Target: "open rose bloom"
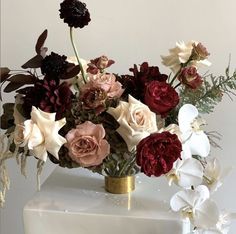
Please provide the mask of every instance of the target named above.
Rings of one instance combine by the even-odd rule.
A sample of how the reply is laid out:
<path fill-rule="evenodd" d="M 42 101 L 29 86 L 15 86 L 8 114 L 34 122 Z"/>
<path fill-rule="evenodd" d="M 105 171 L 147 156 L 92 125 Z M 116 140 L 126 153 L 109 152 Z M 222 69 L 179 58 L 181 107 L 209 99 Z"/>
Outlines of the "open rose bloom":
<path fill-rule="evenodd" d="M 1 82 L 5 92 L 17 91 L 15 103 L 4 103 L 3 108 L 3 113 L 1 117 L 1 128 L 6 130 L 4 141 L 8 140 L 8 147 L 4 147 L 0 156 L 0 170 L 6 170 L 5 160 L 11 157 L 21 157 L 24 163 L 28 156 L 33 156 L 38 162 L 38 175 L 44 163 L 50 161 L 62 167 L 75 168 L 82 167 L 105 176 L 122 177 L 143 173 L 149 177 L 158 177 L 162 176 L 166 179 L 167 185 L 180 187 L 181 191 L 174 195 L 170 203 L 172 210 L 180 213 L 191 221 L 199 233 L 205 229 L 210 230 L 217 228 L 220 214 L 216 204 L 210 198 L 211 192 L 215 191 L 221 186 L 225 171 L 220 165 L 220 160 L 211 155 L 211 144 L 218 146 L 205 130 L 206 123 L 202 115 L 213 111 L 213 107 L 221 100 L 224 93 L 230 94 L 236 90 L 236 73 L 218 78 L 211 76 L 205 76 L 199 69 L 200 65 L 210 66 L 208 59 L 210 54 L 202 43 L 194 41 L 184 42 L 177 42 L 175 47 L 169 50 L 169 54 L 162 57 L 162 65 L 149 65 L 148 61 L 140 61 L 139 65 L 128 64 L 122 75 L 113 69 L 115 61 L 105 55 L 97 56 L 89 60 L 84 60 L 79 57 L 73 37 L 73 30 L 87 26 L 91 20 L 89 11 L 84 3 L 77 0 L 65 0 L 61 3 L 60 16 L 70 28 L 71 41 L 75 52 L 74 57 L 57 54 L 44 46 L 47 36 L 47 29 L 40 35 L 35 46 L 36 55 L 22 66 L 24 70 L 21 75 L 6 67 L 1 68 Z M 5 190 L 8 184 L 8 179 L 0 174 L 0 179 Z M 170 68 L 169 74 L 162 73 L 163 65 Z M 4 198 L 0 190 L 1 205 Z"/>

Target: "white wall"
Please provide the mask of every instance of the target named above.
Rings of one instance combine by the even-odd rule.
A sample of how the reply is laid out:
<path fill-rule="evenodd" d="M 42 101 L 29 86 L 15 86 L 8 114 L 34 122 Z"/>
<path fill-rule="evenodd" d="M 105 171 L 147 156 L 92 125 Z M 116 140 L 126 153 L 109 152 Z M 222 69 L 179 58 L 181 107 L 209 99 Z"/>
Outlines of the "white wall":
<path fill-rule="evenodd" d="M 232 68 L 236 68 L 236 17 L 235 13 L 236 5 L 235 0 L 167 0 L 163 1 L 153 0 L 112 0 L 87 0 L 87 5 L 90 11 L 92 20 L 88 27 L 77 31 L 77 39 L 82 57 L 88 59 L 105 54 L 117 62 L 112 68 L 113 72 L 124 74 L 133 64 L 148 61 L 153 65 L 160 65 L 161 71 L 169 71 L 160 64 L 160 54 L 165 55 L 178 39 L 187 41 L 193 39 L 203 42 L 211 53 L 210 59 L 212 63 L 211 72 L 218 74 L 222 74 L 228 62 L 230 52 L 232 56 L 231 62 Z M 73 55 L 69 39 L 69 29 L 58 16 L 59 1 L 53 0 L 26 0 L 22 1 L 16 0 L 1 0 L 1 66 L 8 66 L 12 69 L 16 69 L 35 54 L 34 49 L 35 42 L 38 36 L 46 27 L 49 31 L 49 36 L 46 44 L 51 50 L 61 54 Z M 28 179 L 19 176 L 19 170 L 14 161 L 9 163 L 10 172 L 12 180 L 12 187 L 8 195 L 6 205 L 1 212 L 0 234 L 23 234 L 22 219 L 22 209 L 24 204 L 33 194 L 36 188 L 35 171 L 35 161 L 31 160 L 28 166 Z M 223 102 L 216 108 L 215 113 L 208 116 L 208 129 L 220 132 L 223 136 L 221 143 L 223 150 L 211 152 L 220 157 L 225 165 L 236 165 L 235 145 L 236 133 L 236 102 L 232 102 L 226 97 Z M 236 172 L 234 171 L 229 175 L 220 191 L 215 195 L 220 207 L 236 212 L 235 196 L 236 192 L 235 180 Z M 55 166 L 48 162 L 42 178 L 45 179 Z M 236 233 L 235 223 L 230 233 Z M 10 98 L 6 95 L 5 102 Z"/>

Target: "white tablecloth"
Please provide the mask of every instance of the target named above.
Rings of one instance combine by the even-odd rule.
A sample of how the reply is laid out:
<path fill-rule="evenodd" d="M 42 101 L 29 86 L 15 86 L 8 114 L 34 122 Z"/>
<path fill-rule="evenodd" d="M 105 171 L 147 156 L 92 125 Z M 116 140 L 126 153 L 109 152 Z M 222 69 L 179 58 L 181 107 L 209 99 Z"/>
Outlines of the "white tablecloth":
<path fill-rule="evenodd" d="M 36 193 L 34 197 L 24 206 L 24 218 L 25 234 L 185 234 L 189 233 L 189 221 L 181 219 L 178 215 L 169 210 L 169 199 L 177 189 L 175 188 L 169 188 L 164 178 L 149 178 L 141 174 L 136 177 L 136 190 L 130 194 L 122 195 L 116 195 L 110 194 L 104 191 L 104 182 L 103 177 L 84 169 L 67 169 L 57 168 L 46 181 L 43 185 L 41 191 Z"/>

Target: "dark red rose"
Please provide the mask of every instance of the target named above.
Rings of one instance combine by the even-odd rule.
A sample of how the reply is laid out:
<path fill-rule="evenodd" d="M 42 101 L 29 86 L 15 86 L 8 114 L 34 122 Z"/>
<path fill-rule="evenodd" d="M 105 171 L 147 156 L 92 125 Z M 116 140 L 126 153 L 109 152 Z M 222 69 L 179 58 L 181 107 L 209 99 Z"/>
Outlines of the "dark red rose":
<path fill-rule="evenodd" d="M 197 72 L 197 68 L 192 66 L 190 67 L 183 68 L 181 72 L 178 77 L 179 81 L 183 84 L 192 89 L 196 89 L 201 86 L 203 81 L 201 77 Z"/>
<path fill-rule="evenodd" d="M 140 141 L 137 147 L 137 153 L 136 157 L 137 165 L 141 167 L 141 171 L 148 176 L 152 176 L 153 175 L 158 177 L 169 172 L 172 168 L 175 161 L 179 158 L 181 159 L 182 146 L 176 134 L 172 134 L 166 131 L 161 133 L 154 133 Z"/>
<path fill-rule="evenodd" d="M 144 103 L 154 112 L 157 114 L 159 114 L 163 117 L 165 117 L 169 111 L 170 111 L 177 106 L 179 102 L 179 98 L 178 94 L 173 87 L 171 87 L 168 83 L 156 81 L 151 81 L 146 87 L 144 99 Z"/>

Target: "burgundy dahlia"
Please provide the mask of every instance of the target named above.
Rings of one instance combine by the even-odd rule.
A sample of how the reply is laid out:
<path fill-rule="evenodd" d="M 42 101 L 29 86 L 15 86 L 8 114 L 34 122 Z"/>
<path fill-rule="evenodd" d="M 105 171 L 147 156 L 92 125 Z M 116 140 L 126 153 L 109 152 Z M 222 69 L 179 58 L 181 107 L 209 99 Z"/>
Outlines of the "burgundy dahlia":
<path fill-rule="evenodd" d="M 51 113 L 56 112 L 56 119 L 61 119 L 64 115 L 66 110 L 70 109 L 71 105 L 72 93 L 67 83 L 65 82 L 59 85 L 58 86 L 55 80 L 48 80 L 44 79 L 37 82 L 33 88 L 27 92 L 24 98 L 24 102 L 23 107 L 25 111 L 29 114 L 31 111 L 32 106 L 38 107 L 39 108 L 43 111 Z"/>
<path fill-rule="evenodd" d="M 87 8 L 86 9 L 86 4 L 81 2 L 77 0 L 64 0 L 60 5 L 61 7 L 59 11 L 60 11 L 60 18 L 65 20 L 63 21 L 69 25 L 69 27 L 73 27 L 78 28 L 76 27 L 82 28 L 90 22 L 90 14 Z"/>
<path fill-rule="evenodd" d="M 47 79 L 53 79 L 57 81 L 66 74 L 68 67 L 69 69 L 70 63 L 66 61 L 67 57 L 64 55 L 62 55 L 62 56 L 53 52 L 51 52 L 51 55 L 46 56 L 42 61 L 41 67 L 41 71 L 43 75 L 46 75 Z"/>
<path fill-rule="evenodd" d="M 179 101 L 179 97 L 178 94 L 173 87 L 169 84 L 165 82 L 153 81 L 151 81 L 146 87 L 144 99 L 144 103 L 154 112 L 161 115 L 162 117 L 166 117 L 167 114 L 178 105 Z"/>
<path fill-rule="evenodd" d="M 145 89 L 148 84 L 152 81 L 158 81 L 163 82 L 167 80 L 168 76 L 164 74 L 161 74 L 158 67 L 156 66 L 149 66 L 147 62 L 143 62 L 140 66 L 140 70 L 138 70 L 138 68 L 136 64 L 134 64 L 134 67 L 129 69 L 132 73 L 133 71 L 133 76 L 129 75 L 126 75 L 118 77 L 118 81 L 121 83 L 125 90 L 123 97 L 124 96 L 128 96 L 126 95 L 130 94 L 137 99 L 141 100 L 142 102 L 144 99 Z"/>
<path fill-rule="evenodd" d="M 137 163 L 141 168 L 141 172 L 148 176 L 152 176 L 153 175 L 158 177 L 169 172 L 172 168 L 174 163 L 177 159 L 181 157 L 182 146 L 176 134 L 172 134 L 167 131 L 160 133 L 154 133 L 140 141 L 137 147 L 137 153 L 136 157 Z"/>
<path fill-rule="evenodd" d="M 143 62 L 140 66 L 140 70 L 139 72 L 137 66 L 135 63 L 134 68 L 133 68 L 128 69 L 133 73 L 137 84 L 144 85 L 145 85 L 149 82 L 153 80 L 162 81 L 166 81 L 168 77 L 167 75 L 163 74 L 161 74 L 158 67 L 156 66 L 149 66 L 147 62 Z"/>

